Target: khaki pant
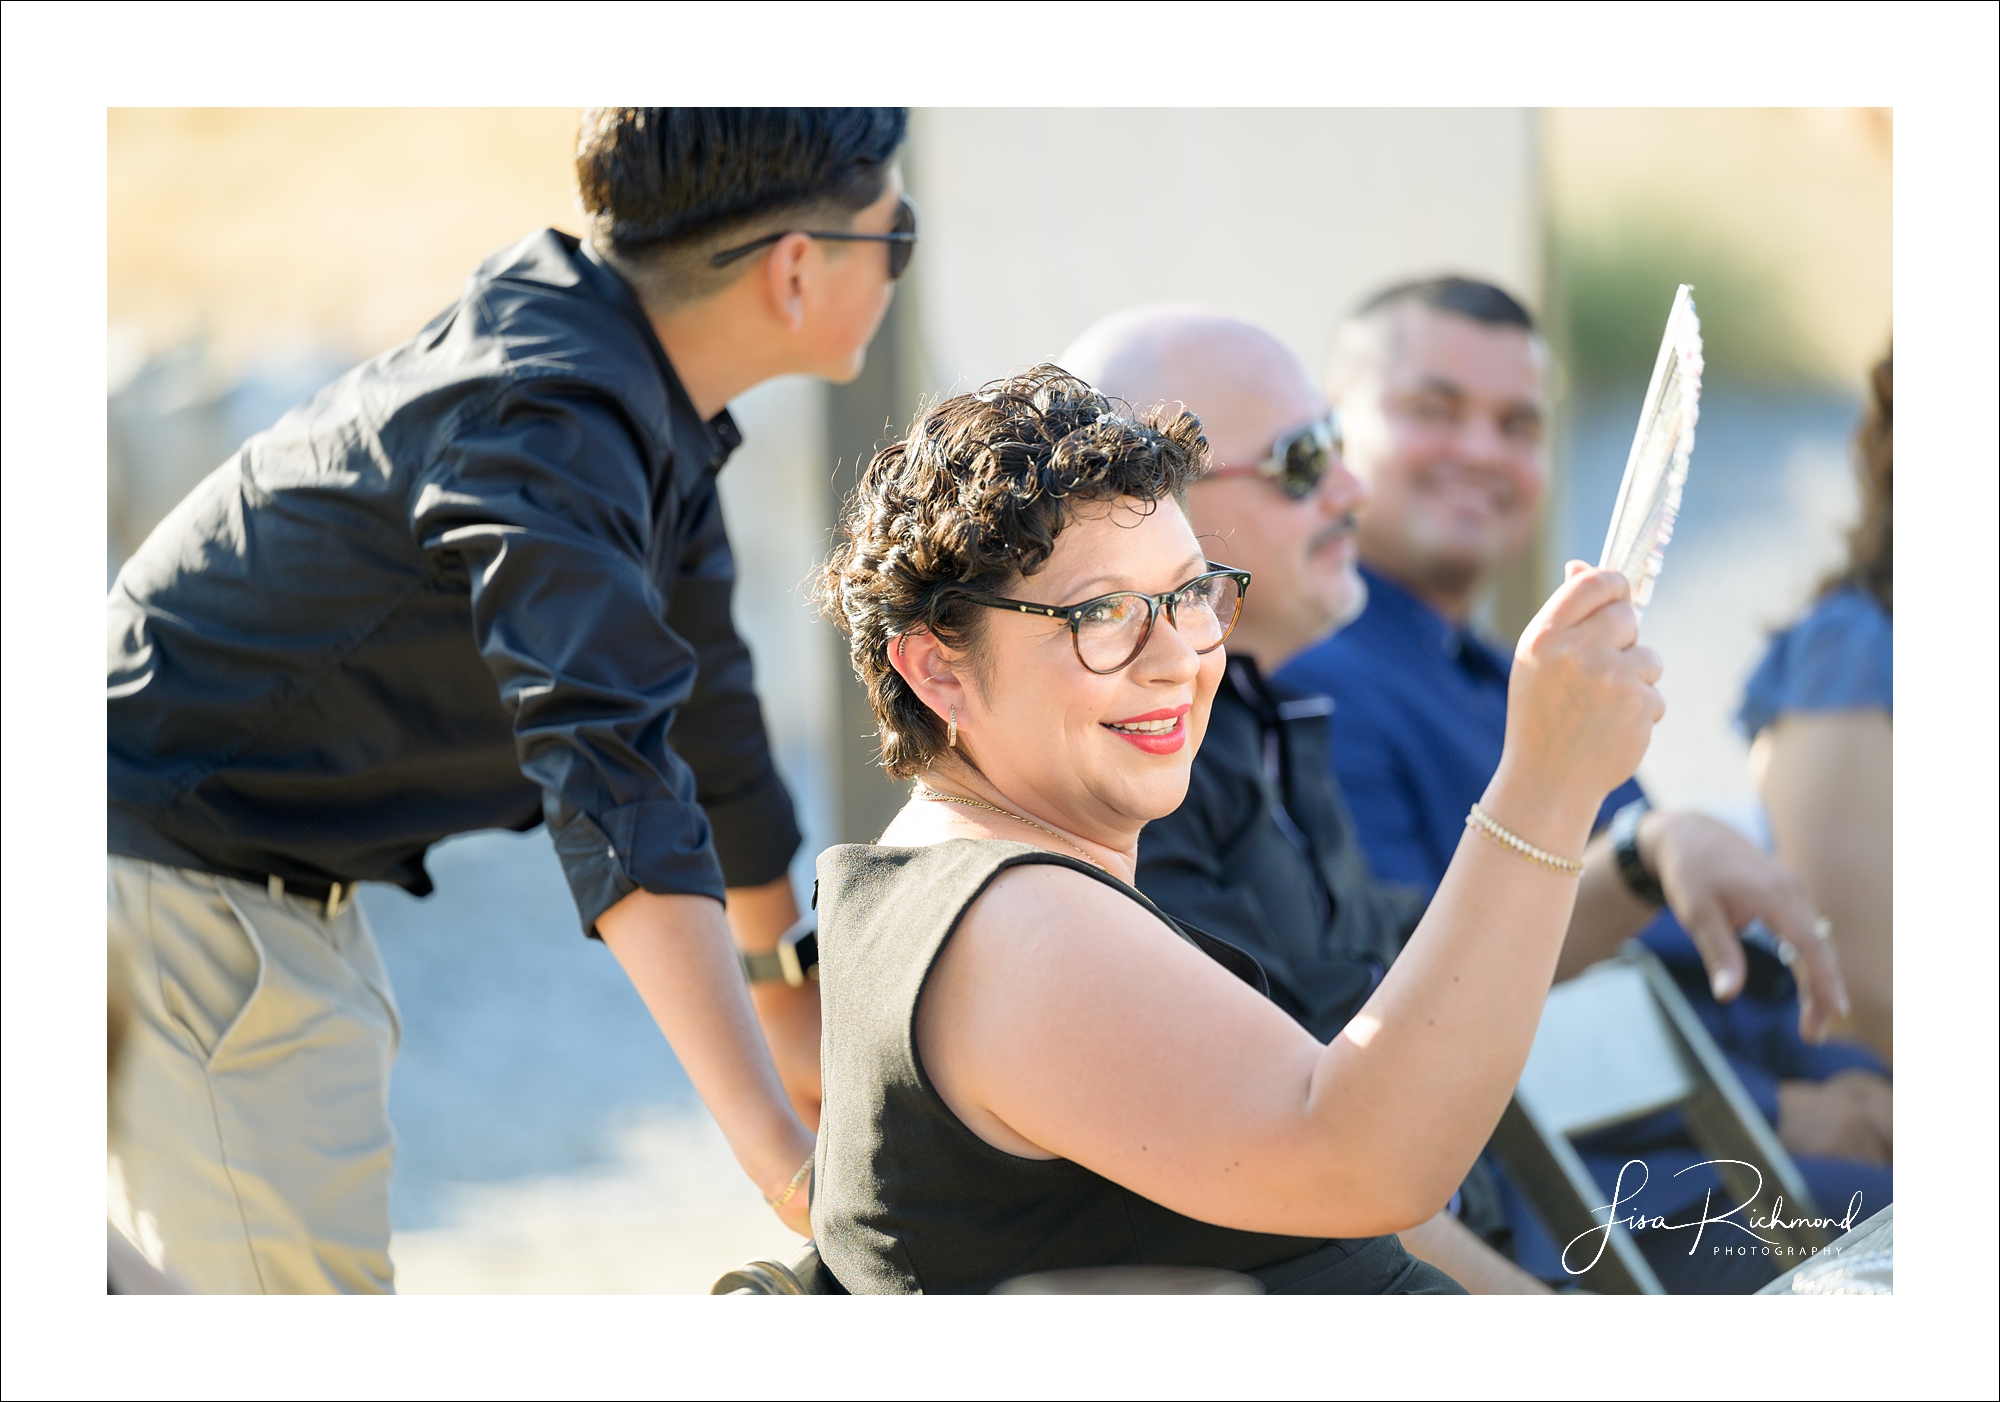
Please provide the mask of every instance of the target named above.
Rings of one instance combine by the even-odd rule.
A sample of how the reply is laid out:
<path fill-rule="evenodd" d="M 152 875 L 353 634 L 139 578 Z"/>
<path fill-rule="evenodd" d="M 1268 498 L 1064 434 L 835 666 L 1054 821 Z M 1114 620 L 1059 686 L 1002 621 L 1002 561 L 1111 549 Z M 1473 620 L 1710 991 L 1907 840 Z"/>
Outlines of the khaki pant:
<path fill-rule="evenodd" d="M 324 903 L 276 893 L 269 887 L 113 855 L 109 860 L 110 944 L 129 961 L 134 1006 L 117 1080 L 111 1148 L 111 1217 L 148 1257 L 198 1291 L 218 1293 L 391 1292 L 389 1196 L 393 1138 L 387 1107 L 389 1076 L 399 1037 L 398 1013 L 371 931 L 351 900 L 329 918 Z"/>

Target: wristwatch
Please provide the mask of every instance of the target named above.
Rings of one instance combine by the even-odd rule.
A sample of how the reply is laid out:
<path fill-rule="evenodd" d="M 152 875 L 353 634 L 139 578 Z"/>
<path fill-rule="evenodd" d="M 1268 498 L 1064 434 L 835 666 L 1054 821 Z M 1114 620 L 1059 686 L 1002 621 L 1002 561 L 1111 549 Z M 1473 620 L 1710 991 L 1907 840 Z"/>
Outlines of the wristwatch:
<path fill-rule="evenodd" d="M 1651 808 L 1649 800 L 1640 798 L 1620 808 L 1611 820 L 1609 831 L 1618 870 L 1625 885 L 1636 898 L 1657 908 L 1666 904 L 1665 893 L 1657 877 L 1647 868 L 1639 851 L 1637 838 L 1640 821 Z"/>
<path fill-rule="evenodd" d="M 818 977 L 818 958 L 815 917 L 808 914 L 782 935 L 775 950 L 769 953 L 755 954 L 739 952 L 745 979 L 751 984 L 779 982 L 797 988 Z"/>

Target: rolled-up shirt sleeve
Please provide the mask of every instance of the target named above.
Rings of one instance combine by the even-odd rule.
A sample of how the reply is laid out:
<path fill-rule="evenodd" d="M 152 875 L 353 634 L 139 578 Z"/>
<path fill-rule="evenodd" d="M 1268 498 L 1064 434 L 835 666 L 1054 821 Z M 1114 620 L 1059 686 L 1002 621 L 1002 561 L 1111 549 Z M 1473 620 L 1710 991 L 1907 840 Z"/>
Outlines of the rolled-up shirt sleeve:
<path fill-rule="evenodd" d="M 519 767 L 544 794 L 544 814 L 586 933 L 595 935 L 598 916 L 635 890 L 724 897 L 724 879 L 692 770 L 668 744 L 668 731 L 696 688 L 698 651 L 667 624 L 667 604 L 648 566 L 661 512 L 679 510 L 667 473 L 649 471 L 643 440 L 613 401 L 584 387 L 559 383 L 510 387 L 446 433 L 416 498 L 412 526 L 443 577 L 469 585 L 474 638 L 512 723 Z"/>

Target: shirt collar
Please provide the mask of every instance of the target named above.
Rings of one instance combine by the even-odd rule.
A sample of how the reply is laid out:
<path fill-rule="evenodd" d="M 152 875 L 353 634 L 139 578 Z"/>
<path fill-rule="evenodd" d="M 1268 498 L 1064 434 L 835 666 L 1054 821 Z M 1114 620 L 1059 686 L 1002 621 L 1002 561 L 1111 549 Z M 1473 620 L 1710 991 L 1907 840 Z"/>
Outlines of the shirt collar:
<path fill-rule="evenodd" d="M 742 442 L 741 432 L 726 407 L 711 419 L 703 420 L 695 408 L 633 289 L 586 238 L 580 246 L 588 280 L 600 295 L 636 326 L 660 374 L 667 396 L 670 440 L 674 448 L 677 468 L 717 471 Z"/>
<path fill-rule="evenodd" d="M 1267 725 L 1275 721 L 1303 720 L 1331 715 L 1335 708 L 1333 697 L 1303 690 L 1276 679 L 1264 677 L 1255 659 L 1246 654 L 1228 654 L 1224 683 L 1218 695 L 1232 695 L 1253 711 Z"/>
<path fill-rule="evenodd" d="M 1359 569 L 1369 588 L 1369 602 L 1363 617 L 1373 628 L 1397 631 L 1426 650 L 1451 662 L 1497 671 L 1504 680 L 1510 669 L 1507 659 L 1468 626 L 1455 625 L 1406 588 L 1364 564 Z"/>

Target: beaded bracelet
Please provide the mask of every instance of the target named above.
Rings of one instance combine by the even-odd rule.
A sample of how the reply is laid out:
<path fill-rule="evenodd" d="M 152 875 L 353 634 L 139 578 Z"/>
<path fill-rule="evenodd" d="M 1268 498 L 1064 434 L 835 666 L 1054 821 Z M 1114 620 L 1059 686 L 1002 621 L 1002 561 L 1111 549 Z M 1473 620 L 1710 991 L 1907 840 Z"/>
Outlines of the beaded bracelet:
<path fill-rule="evenodd" d="M 767 1199 L 767 1205 L 775 1209 L 782 1209 L 794 1196 L 814 1167 L 816 1155 L 807 1158 L 792 1178 L 786 1189 L 776 1199 Z"/>
<path fill-rule="evenodd" d="M 1579 876 L 1585 867 L 1582 860 L 1564 858 L 1526 841 L 1492 819 L 1478 803 L 1474 803 L 1465 820 L 1466 825 L 1474 828 L 1496 843 L 1553 872 L 1573 877 Z"/>

